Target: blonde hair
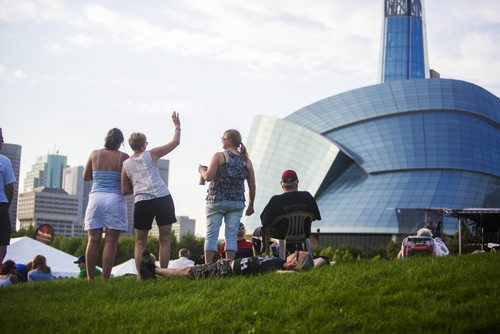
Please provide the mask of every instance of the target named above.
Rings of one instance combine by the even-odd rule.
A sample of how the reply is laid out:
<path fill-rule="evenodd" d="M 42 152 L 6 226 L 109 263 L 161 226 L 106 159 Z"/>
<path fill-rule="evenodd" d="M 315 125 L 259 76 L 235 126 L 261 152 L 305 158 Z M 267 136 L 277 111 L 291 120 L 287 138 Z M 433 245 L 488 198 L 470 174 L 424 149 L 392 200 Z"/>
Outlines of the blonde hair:
<path fill-rule="evenodd" d="M 135 132 L 130 135 L 128 142 L 133 151 L 136 151 L 142 149 L 143 146 L 146 141 L 146 137 L 143 133 L 137 132 Z"/>
<path fill-rule="evenodd" d="M 241 134 L 237 130 L 233 129 L 229 129 L 224 132 L 224 135 L 229 139 L 231 143 L 237 147 L 245 162 L 246 161 L 250 158 L 249 157 L 248 152 L 245 146 L 242 142 Z"/>

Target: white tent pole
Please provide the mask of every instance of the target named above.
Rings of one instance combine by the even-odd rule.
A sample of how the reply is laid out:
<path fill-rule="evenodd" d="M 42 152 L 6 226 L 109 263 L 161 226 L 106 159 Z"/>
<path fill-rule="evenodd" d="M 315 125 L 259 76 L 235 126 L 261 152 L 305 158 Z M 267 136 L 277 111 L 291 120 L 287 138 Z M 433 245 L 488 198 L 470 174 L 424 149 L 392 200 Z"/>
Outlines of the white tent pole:
<path fill-rule="evenodd" d="M 462 221 L 462 217 L 460 214 L 459 219 L 458 233 L 459 245 L 459 255 L 463 254 L 462 253 L 462 250 L 461 233 L 462 235 L 461 230 Z"/>

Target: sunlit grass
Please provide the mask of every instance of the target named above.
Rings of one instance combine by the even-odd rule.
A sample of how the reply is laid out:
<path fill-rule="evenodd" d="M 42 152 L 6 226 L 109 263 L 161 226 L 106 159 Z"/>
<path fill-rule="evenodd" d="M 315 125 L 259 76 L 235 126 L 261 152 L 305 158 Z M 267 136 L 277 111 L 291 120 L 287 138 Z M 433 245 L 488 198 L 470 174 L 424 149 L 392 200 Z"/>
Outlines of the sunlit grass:
<path fill-rule="evenodd" d="M 442 258 L 419 258 L 400 261 L 359 261 L 291 275 L 270 274 L 251 277 L 238 277 L 192 281 L 186 278 L 160 279 L 149 281 L 139 281 L 131 277 L 116 278 L 107 282 L 71 280 L 24 284 L 0 288 L 0 333 L 29 332 L 49 332 L 53 333 L 72 332 L 128 332 L 221 333 L 244 332 L 269 333 L 293 332 L 330 333 L 360 332 L 399 333 L 411 328 L 413 332 L 446 332 L 461 333 L 480 332 L 485 333 L 496 332 L 500 318 L 500 255 L 488 253 Z"/>

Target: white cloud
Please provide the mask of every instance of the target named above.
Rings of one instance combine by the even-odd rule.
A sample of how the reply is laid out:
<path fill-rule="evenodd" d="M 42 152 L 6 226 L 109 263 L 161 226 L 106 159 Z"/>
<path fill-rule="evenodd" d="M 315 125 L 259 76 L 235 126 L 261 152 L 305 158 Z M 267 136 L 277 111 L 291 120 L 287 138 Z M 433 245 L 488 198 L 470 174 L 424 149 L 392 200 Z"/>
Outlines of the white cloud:
<path fill-rule="evenodd" d="M 179 101 L 175 102 L 171 102 L 158 99 L 151 99 L 153 100 L 141 101 L 127 101 L 116 107 L 122 112 L 131 115 L 137 115 L 141 116 L 148 115 L 159 115 L 163 116 L 172 112 L 175 110 L 182 110 L 182 114 L 187 114 L 191 113 L 195 109 L 190 104 L 183 102 Z"/>
<path fill-rule="evenodd" d="M 200 57 L 243 64 L 255 70 L 274 71 L 306 71 L 317 74 L 351 64 L 349 52 L 344 46 L 353 43 L 361 48 L 373 40 L 373 27 L 379 30 L 378 21 L 374 27 L 371 18 L 374 7 L 364 6 L 362 10 L 352 11 L 353 5 L 340 4 L 329 1 L 316 1 L 315 6 L 299 1 L 265 1 L 245 2 L 219 1 L 188 1 L 172 4 L 147 18 L 135 13 L 126 12 L 120 7 L 112 8 L 99 4 L 85 3 L 79 8 L 70 8 L 68 3 L 60 1 L 38 1 L 10 7 L 14 17 L 63 23 L 77 30 L 75 34 L 62 40 L 46 43 L 47 50 L 56 54 L 70 53 L 76 47 L 90 47 L 105 43 L 131 52 L 155 50 L 175 55 Z M 378 57 L 377 46 L 371 50 L 372 56 Z"/>
<path fill-rule="evenodd" d="M 80 34 L 70 37 L 68 37 L 69 42 L 74 45 L 86 48 L 93 46 L 97 44 L 100 44 L 101 42 L 100 40 L 85 34 Z"/>
<path fill-rule="evenodd" d="M 67 54 L 71 52 L 70 48 L 66 45 L 65 45 L 58 43 L 49 43 L 51 44 L 46 44 L 45 47 L 48 51 L 54 54 L 59 54 L 57 55 L 63 54 Z"/>
<path fill-rule="evenodd" d="M 22 70 L 20 69 L 18 69 L 12 72 L 12 76 L 16 79 L 23 79 L 27 78 L 27 77 L 26 73 Z"/>

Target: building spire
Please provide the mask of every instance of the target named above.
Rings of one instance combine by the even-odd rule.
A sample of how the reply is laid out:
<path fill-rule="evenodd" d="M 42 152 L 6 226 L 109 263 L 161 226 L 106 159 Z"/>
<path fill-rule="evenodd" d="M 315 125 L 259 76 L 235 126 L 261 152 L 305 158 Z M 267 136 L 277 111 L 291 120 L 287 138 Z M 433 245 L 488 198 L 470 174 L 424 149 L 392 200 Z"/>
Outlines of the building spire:
<path fill-rule="evenodd" d="M 384 21 L 382 47 L 381 72 L 381 82 L 425 78 L 429 78 L 429 68 L 428 64 L 424 14 L 422 0 L 384 0 Z"/>

